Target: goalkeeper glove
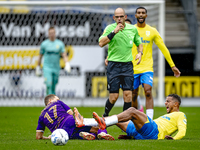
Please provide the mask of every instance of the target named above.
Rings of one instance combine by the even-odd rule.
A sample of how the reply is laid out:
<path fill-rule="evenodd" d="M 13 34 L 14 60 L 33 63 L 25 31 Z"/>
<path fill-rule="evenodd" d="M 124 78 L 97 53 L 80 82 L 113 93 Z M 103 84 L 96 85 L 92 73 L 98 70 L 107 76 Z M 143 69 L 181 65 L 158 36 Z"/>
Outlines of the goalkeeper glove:
<path fill-rule="evenodd" d="M 36 68 L 36 72 L 35 72 L 37 76 L 41 76 L 42 74 L 40 67 L 41 66 L 37 66 Z"/>
<path fill-rule="evenodd" d="M 64 70 L 68 73 L 72 72 L 71 71 L 71 68 L 69 62 L 67 62 L 66 61 Z"/>

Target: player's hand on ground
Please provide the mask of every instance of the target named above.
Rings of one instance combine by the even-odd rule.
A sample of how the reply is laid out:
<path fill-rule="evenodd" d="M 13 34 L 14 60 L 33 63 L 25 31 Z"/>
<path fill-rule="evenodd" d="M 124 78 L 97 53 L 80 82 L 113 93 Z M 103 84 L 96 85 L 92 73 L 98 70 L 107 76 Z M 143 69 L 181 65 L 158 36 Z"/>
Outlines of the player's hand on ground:
<path fill-rule="evenodd" d="M 174 73 L 174 75 L 175 77 L 179 77 L 181 73 L 178 68 L 174 66 L 173 68 L 172 66 L 172 70 Z"/>
<path fill-rule="evenodd" d="M 49 134 L 48 139 L 51 139 L 51 135 L 50 136 Z"/>
<path fill-rule="evenodd" d="M 141 52 L 140 54 L 139 52 L 136 56 L 135 60 L 138 60 L 137 65 L 140 64 L 142 56 Z"/>
<path fill-rule="evenodd" d="M 106 67 L 108 64 L 108 59 L 106 58 L 104 62 Z"/>
<path fill-rule="evenodd" d="M 37 76 L 41 76 L 42 74 L 42 72 L 40 66 L 37 66 L 35 72 Z"/>
<path fill-rule="evenodd" d="M 124 28 L 124 27 L 120 22 L 116 27 L 114 31 L 115 33 L 119 33 L 118 32 L 123 30 Z"/>
<path fill-rule="evenodd" d="M 166 134 L 165 139 L 171 140 L 175 139 L 174 138 L 168 135 L 167 136 Z"/>
<path fill-rule="evenodd" d="M 71 71 L 71 67 L 68 61 L 67 63 L 66 61 L 64 70 L 68 73 L 72 72 Z"/>

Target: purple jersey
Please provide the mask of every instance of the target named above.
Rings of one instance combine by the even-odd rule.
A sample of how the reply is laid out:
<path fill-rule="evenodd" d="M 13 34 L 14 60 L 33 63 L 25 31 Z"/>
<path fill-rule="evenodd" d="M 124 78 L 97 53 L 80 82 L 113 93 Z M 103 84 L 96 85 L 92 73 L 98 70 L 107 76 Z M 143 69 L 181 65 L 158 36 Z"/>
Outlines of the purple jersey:
<path fill-rule="evenodd" d="M 68 114 L 67 111 L 70 110 L 70 107 L 66 105 L 66 104 L 59 100 L 56 102 L 51 103 L 45 107 L 41 113 L 41 114 L 38 121 L 38 125 L 36 130 L 45 130 L 45 125 L 52 133 L 55 129 L 60 128 L 62 128 L 66 121 L 67 122 L 74 122 L 69 124 L 75 124 L 75 122 L 72 115 Z"/>

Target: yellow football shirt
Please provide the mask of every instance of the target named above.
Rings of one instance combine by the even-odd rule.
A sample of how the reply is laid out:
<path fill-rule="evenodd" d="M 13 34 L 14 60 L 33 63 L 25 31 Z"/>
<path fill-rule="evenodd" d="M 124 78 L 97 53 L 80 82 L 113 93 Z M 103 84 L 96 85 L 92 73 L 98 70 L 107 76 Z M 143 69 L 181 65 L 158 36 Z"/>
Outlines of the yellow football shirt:
<path fill-rule="evenodd" d="M 176 140 L 180 139 L 184 137 L 186 133 L 187 124 L 187 120 L 186 115 L 182 112 L 174 112 L 167 114 L 160 117 L 154 120 L 158 126 L 159 133 L 158 135 L 158 139 L 164 139 L 165 137 L 165 135 L 171 135 L 175 132 L 178 131 L 176 135 L 173 138 Z"/>
<path fill-rule="evenodd" d="M 153 42 L 156 44 L 163 54 L 168 63 L 169 63 L 170 67 L 174 67 L 175 65 L 168 50 L 158 32 L 156 29 L 148 25 L 148 24 L 143 28 L 138 27 L 136 23 L 135 25 L 138 30 L 139 35 L 140 35 L 143 47 L 143 53 L 141 61 L 139 65 L 137 65 L 138 60 L 135 60 L 135 58 L 138 53 L 136 45 L 133 45 L 132 51 L 133 59 L 133 64 L 134 74 L 137 74 L 147 72 L 153 72 L 153 55 L 152 57 L 153 49 L 152 51 Z"/>

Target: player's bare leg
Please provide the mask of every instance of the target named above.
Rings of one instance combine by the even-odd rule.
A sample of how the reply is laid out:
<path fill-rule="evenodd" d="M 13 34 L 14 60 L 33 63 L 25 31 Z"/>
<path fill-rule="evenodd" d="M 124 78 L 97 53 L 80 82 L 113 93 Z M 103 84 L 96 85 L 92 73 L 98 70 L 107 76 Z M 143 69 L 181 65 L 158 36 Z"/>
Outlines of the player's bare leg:
<path fill-rule="evenodd" d="M 133 107 L 130 107 L 130 108 L 121 113 L 117 115 L 115 115 L 108 117 L 103 118 L 99 117 L 97 113 L 93 112 L 93 119 L 94 117 L 97 122 L 98 122 L 99 126 L 102 130 L 106 128 L 106 126 L 114 125 L 115 124 L 128 121 L 131 120 L 132 120 L 135 125 L 135 126 L 137 130 L 141 129 L 143 125 L 144 125 L 147 120 L 147 115 L 141 112 Z"/>
<path fill-rule="evenodd" d="M 153 108 L 154 106 L 152 92 L 152 87 L 150 85 L 146 84 L 144 84 L 144 89 L 146 100 L 146 114 L 152 119 L 153 119 L 153 115 L 154 113 Z"/>
<path fill-rule="evenodd" d="M 132 107 L 136 108 L 136 110 L 138 105 L 137 100 L 139 88 L 135 89 L 132 91 Z"/>

